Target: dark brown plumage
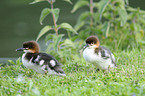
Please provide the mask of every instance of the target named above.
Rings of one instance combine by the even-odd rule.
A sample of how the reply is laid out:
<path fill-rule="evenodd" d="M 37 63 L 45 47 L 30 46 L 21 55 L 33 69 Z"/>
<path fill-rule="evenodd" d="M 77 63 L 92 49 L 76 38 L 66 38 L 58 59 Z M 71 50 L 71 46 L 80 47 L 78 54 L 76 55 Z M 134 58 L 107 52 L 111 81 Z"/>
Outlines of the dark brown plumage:
<path fill-rule="evenodd" d="M 28 41 L 23 43 L 23 48 L 27 48 L 33 52 L 31 53 L 38 53 L 40 49 L 39 44 L 35 41 L 31 40 L 33 41 Z"/>
<path fill-rule="evenodd" d="M 102 46 L 100 46 L 100 44 L 99 40 L 97 36 L 91 36 L 87 38 L 86 41 L 86 47 L 84 51 L 83 52 L 83 56 L 86 61 L 95 65 L 97 65 L 97 68 L 104 70 L 108 70 L 109 67 L 116 67 L 115 58 L 111 51 L 108 49 Z"/>
<path fill-rule="evenodd" d="M 100 43 L 98 37 L 94 36 L 91 36 L 86 39 L 86 44 L 95 44 L 97 49 L 100 45 Z"/>
<path fill-rule="evenodd" d="M 25 67 L 32 69 L 39 73 L 42 73 L 43 74 L 47 72 L 49 75 L 54 74 L 58 75 L 65 76 L 65 72 L 62 70 L 61 65 L 54 57 L 48 54 L 39 52 L 39 44 L 35 41 L 28 41 L 23 43 L 23 48 L 18 48 L 17 51 L 23 51 L 25 52 L 22 57 L 22 62 Z"/>

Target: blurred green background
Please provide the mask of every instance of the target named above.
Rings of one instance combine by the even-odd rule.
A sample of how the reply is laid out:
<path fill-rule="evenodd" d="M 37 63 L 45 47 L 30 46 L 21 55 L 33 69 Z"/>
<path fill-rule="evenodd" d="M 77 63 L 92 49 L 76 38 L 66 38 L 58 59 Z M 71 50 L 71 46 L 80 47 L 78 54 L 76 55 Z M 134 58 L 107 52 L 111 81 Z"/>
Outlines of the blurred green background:
<path fill-rule="evenodd" d="M 43 2 L 31 5 L 29 3 L 33 1 L 34 0 L 0 0 L 0 42 L 1 45 L 0 50 L 0 62 L 2 62 L 2 58 L 15 58 L 21 56 L 22 53 L 20 52 L 16 52 L 15 50 L 20 47 L 22 47 L 22 44 L 24 41 L 35 40 L 40 30 L 42 29 L 43 25 L 40 25 L 39 20 L 40 14 L 42 9 L 46 7 L 47 7 L 51 6 L 45 2 Z M 53 4 L 56 8 L 60 8 L 60 17 L 58 21 L 58 24 L 62 22 L 66 22 L 72 25 L 73 26 L 75 25 L 79 15 L 81 12 L 88 9 L 84 7 L 80 10 L 72 14 L 73 13 L 70 13 L 71 9 L 72 11 L 73 5 L 69 4 L 68 4 L 62 0 L 55 0 L 57 1 Z M 145 10 L 145 5 L 144 7 L 145 1 L 143 0 L 129 0 L 129 5 L 135 8 L 138 7 L 141 9 Z M 51 16 L 48 16 L 50 17 L 46 19 L 43 24 L 46 25 L 46 24 L 50 24 L 52 23 Z M 39 42 L 41 45 L 41 46 L 42 51 L 45 47 L 45 46 L 44 42 L 42 37 Z M 78 0 L 71 0 L 73 3 L 74 4 Z M 98 0 L 93 0 L 96 1 L 100 1 Z"/>

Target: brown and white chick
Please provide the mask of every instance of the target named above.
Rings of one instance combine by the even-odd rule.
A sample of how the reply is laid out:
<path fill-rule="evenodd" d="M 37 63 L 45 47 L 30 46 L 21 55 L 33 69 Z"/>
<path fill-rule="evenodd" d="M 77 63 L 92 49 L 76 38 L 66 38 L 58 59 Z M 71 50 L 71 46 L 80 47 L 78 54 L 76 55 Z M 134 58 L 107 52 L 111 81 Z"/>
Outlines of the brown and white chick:
<path fill-rule="evenodd" d="M 28 68 L 32 69 L 39 73 L 44 74 L 44 73 L 48 73 L 48 75 L 54 75 L 54 74 L 62 76 L 66 76 L 65 72 L 62 70 L 61 65 L 54 57 L 48 54 L 44 53 L 40 53 L 39 50 L 40 48 L 37 42 L 35 41 L 27 41 L 29 42 L 25 42 L 24 41 L 23 46 L 24 47 L 16 49 L 16 51 L 22 51 L 26 52 L 22 55 L 22 62 L 25 67 Z"/>
<path fill-rule="evenodd" d="M 86 39 L 86 44 L 85 48 L 83 52 L 83 56 L 86 61 L 93 64 L 97 66 L 97 69 L 105 70 L 109 70 L 109 68 L 114 67 L 116 67 L 115 58 L 111 51 L 108 49 L 102 46 L 100 46 L 100 43 L 98 37 L 94 36 L 91 36 Z"/>

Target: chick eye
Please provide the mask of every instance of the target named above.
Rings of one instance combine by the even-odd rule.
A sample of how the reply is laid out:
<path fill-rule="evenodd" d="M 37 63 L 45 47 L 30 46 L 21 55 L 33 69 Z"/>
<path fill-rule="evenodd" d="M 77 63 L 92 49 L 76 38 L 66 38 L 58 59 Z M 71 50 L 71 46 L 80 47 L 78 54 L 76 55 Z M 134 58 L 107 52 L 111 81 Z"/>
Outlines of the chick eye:
<path fill-rule="evenodd" d="M 95 44 L 93 43 L 95 42 L 91 42 L 91 45 Z"/>

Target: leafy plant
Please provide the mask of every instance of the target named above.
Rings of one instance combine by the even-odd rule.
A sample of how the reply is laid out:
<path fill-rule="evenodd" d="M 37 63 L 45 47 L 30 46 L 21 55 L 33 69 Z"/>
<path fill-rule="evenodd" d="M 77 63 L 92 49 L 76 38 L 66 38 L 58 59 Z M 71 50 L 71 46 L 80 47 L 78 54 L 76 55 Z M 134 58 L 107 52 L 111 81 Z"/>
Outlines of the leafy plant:
<path fill-rule="evenodd" d="M 95 35 L 97 34 L 101 40 L 105 45 L 110 45 L 110 41 L 112 47 L 113 45 L 114 49 L 123 49 L 135 47 L 141 47 L 143 43 L 144 45 L 145 43 L 144 42 L 145 18 L 144 20 L 145 15 L 145 11 L 138 9 L 140 8 L 137 9 L 130 7 L 128 3 L 128 0 L 101 0 L 98 2 L 92 1 L 94 0 L 78 0 L 74 6 L 71 12 L 73 13 L 85 6 L 89 8 L 89 10 L 81 13 L 78 20 L 77 19 L 77 24 L 75 25 L 75 29 L 80 32 L 78 36 L 82 39 L 86 38 L 89 35 Z"/>
<path fill-rule="evenodd" d="M 61 23 L 62 24 L 57 24 L 58 18 L 59 20 L 59 15 L 60 9 L 58 8 L 54 8 L 54 6 L 55 0 L 36 0 L 31 3 L 29 4 L 34 4 L 38 2 L 47 1 L 50 5 L 52 7 L 48 8 L 44 8 L 41 13 L 40 18 L 40 24 L 43 25 L 43 23 L 44 19 L 48 16 L 47 15 L 51 14 L 53 19 L 53 25 L 47 25 L 43 27 L 40 31 L 36 40 L 37 41 L 44 35 L 50 31 L 51 30 L 52 30 L 56 33 L 54 34 L 50 34 L 46 35 L 46 40 L 45 40 L 48 44 L 49 42 L 49 45 L 46 50 L 46 52 L 50 52 L 49 53 L 51 52 L 56 54 L 57 53 L 57 54 L 60 52 L 58 52 L 61 48 L 62 49 L 61 45 L 66 42 L 67 41 L 61 39 L 64 37 L 64 34 L 59 34 L 59 30 L 61 29 L 65 29 L 67 32 L 69 37 L 71 37 L 70 35 L 71 33 L 76 34 L 77 34 L 76 30 L 69 24 L 65 22 Z M 69 0 L 64 0 L 67 2 L 71 3 L 71 1 Z"/>

